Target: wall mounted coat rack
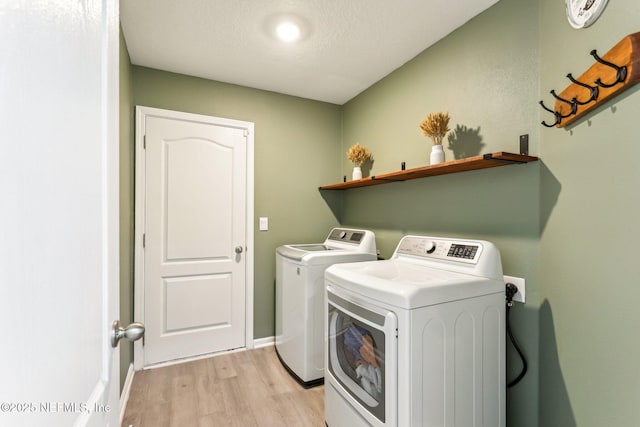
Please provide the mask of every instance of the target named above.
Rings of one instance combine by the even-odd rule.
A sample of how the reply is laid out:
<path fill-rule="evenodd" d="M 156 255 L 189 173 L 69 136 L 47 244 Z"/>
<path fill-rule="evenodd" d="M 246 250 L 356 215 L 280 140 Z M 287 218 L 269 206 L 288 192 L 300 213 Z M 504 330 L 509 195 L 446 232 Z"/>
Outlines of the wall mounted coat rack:
<path fill-rule="evenodd" d="M 563 127 L 573 122 L 591 110 L 634 85 L 640 81 L 640 32 L 625 37 L 616 45 L 604 55 L 600 57 L 595 49 L 590 52 L 596 62 L 577 79 L 570 73 L 566 76 L 572 83 L 559 94 L 553 90 L 549 91 L 555 99 L 554 109 L 546 106 L 543 101 L 539 102 L 542 108 L 553 115 L 553 122 L 543 121 L 542 125 L 548 127 Z"/>

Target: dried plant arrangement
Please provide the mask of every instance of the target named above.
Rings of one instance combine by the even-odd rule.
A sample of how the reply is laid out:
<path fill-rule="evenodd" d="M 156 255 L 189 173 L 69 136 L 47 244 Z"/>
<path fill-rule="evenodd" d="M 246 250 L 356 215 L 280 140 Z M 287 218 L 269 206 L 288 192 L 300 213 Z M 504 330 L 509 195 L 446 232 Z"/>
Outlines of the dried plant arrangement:
<path fill-rule="evenodd" d="M 422 122 L 420 126 L 423 135 L 430 137 L 433 141 L 433 145 L 441 145 L 444 137 L 449 130 L 448 126 L 450 118 L 448 113 L 437 112 L 439 113 L 430 113 Z"/>
<path fill-rule="evenodd" d="M 346 153 L 348 158 L 355 166 L 359 167 L 371 157 L 370 151 L 365 147 L 357 143 L 350 148 Z"/>

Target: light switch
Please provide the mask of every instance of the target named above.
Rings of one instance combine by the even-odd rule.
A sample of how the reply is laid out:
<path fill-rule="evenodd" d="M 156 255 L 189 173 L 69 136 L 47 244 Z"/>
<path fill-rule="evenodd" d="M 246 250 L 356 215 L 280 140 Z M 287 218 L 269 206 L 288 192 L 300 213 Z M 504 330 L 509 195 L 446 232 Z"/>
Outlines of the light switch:
<path fill-rule="evenodd" d="M 268 217 L 260 217 L 259 220 L 259 230 L 262 231 L 268 231 L 269 227 L 268 222 Z"/>

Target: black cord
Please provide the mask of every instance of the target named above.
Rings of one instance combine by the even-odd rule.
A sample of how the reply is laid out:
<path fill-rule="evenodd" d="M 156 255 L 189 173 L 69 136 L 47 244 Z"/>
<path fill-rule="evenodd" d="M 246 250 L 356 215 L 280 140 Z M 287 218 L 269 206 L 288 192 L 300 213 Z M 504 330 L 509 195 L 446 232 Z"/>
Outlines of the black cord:
<path fill-rule="evenodd" d="M 519 375 L 512 381 L 507 384 L 507 388 L 510 388 L 514 386 L 519 383 L 526 374 L 528 369 L 527 361 L 523 353 L 513 335 L 510 326 L 509 318 L 510 316 L 510 310 L 513 303 L 513 297 L 517 292 L 517 287 L 511 283 L 506 284 L 506 327 L 507 333 L 511 341 L 513 346 L 516 350 L 520 357 L 522 361 L 523 366 L 521 371 Z"/>

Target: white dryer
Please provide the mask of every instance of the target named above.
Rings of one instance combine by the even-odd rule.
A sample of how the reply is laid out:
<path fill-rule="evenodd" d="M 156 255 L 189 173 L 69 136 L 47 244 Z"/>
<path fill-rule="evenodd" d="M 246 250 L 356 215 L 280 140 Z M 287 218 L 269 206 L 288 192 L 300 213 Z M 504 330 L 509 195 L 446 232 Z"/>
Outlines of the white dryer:
<path fill-rule="evenodd" d="M 376 260 L 377 252 L 374 233 L 370 231 L 344 228 L 334 228 L 323 243 L 315 244 L 289 244 L 278 247 L 276 251 L 276 328 L 275 347 L 280 360 L 290 373 L 305 387 L 310 387 L 324 382 L 324 271 L 331 264 Z"/>
<path fill-rule="evenodd" d="M 384 426 L 389 427 L 422 426 L 459 426 L 504 427 L 506 423 L 505 388 L 505 288 L 499 251 L 491 242 L 420 236 L 404 236 L 389 260 L 330 266 L 326 272 L 326 337 L 325 418 L 328 427 Z"/>

